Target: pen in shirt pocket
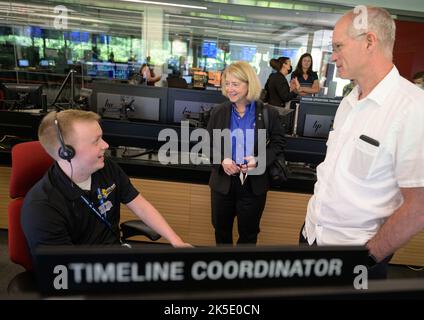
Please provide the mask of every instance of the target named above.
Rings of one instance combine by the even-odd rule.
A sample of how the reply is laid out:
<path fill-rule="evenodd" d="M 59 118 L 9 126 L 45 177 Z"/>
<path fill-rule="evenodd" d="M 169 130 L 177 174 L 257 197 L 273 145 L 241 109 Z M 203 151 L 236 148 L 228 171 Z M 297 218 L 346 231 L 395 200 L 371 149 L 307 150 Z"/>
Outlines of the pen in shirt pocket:
<path fill-rule="evenodd" d="M 365 135 L 362 135 L 358 138 L 374 146 L 378 147 L 380 145 L 379 141 L 376 140 L 370 137 Z"/>

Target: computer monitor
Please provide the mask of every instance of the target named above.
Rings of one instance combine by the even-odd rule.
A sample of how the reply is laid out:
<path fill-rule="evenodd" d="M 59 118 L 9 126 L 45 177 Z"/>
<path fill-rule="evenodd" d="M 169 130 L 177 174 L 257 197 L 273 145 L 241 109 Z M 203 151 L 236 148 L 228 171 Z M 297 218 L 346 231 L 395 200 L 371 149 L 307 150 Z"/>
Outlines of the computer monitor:
<path fill-rule="evenodd" d="M 39 65 L 42 67 L 48 67 L 49 65 L 49 61 L 47 60 L 40 60 Z"/>
<path fill-rule="evenodd" d="M 27 67 L 29 67 L 29 60 L 25 59 L 18 59 L 18 66 L 22 68 Z"/>
<path fill-rule="evenodd" d="M 185 118 L 185 114 L 190 113 L 197 113 L 212 109 L 215 106 L 227 100 L 227 98 L 222 95 L 221 91 L 212 91 L 208 90 L 204 91 L 189 90 L 174 88 L 168 88 L 168 123 L 175 123 L 179 124 Z"/>
<path fill-rule="evenodd" d="M 334 120 L 334 115 L 326 115 L 306 114 L 305 117 L 304 127 L 303 134 L 304 137 L 321 138 L 328 138 L 329 131 L 332 129 Z"/>
<path fill-rule="evenodd" d="M 332 128 L 335 115 L 341 99 L 334 99 L 311 97 L 301 97 L 298 113 L 296 134 L 300 136 L 314 138 L 327 139 L 329 132 Z"/>
<path fill-rule="evenodd" d="M 190 85 L 192 84 L 192 76 L 183 76 L 183 80 L 184 78 L 186 82 L 189 86 Z"/>
<path fill-rule="evenodd" d="M 41 108 L 42 104 L 42 84 L 26 84 L 6 83 L 2 83 L 3 89 L 5 96 L 5 100 L 9 100 L 9 103 L 13 101 L 15 106 L 12 108 L 22 109 Z"/>
<path fill-rule="evenodd" d="M 124 120 L 143 121 L 159 122 L 161 121 L 165 122 L 167 102 L 167 88 L 144 86 L 129 86 L 124 84 L 101 82 L 97 82 L 93 89 L 92 104 L 93 110 L 104 118 Z"/>

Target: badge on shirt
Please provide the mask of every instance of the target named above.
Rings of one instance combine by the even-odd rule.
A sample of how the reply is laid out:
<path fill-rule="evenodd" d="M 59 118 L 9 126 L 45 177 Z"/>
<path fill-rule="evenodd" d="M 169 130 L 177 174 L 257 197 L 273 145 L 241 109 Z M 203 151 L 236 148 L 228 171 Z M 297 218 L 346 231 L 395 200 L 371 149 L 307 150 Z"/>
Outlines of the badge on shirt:
<path fill-rule="evenodd" d="M 109 200 L 103 203 L 98 207 L 99 211 L 102 215 L 106 215 L 106 214 L 113 206 L 113 204 Z"/>

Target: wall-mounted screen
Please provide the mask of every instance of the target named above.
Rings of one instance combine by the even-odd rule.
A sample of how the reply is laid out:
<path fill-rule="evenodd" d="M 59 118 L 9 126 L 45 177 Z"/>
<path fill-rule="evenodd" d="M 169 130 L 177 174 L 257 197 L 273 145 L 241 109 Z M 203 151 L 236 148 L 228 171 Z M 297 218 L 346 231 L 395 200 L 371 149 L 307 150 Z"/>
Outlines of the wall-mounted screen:
<path fill-rule="evenodd" d="M 30 36 L 36 38 L 42 38 L 44 34 L 44 29 L 43 29 L 39 27 L 31 26 L 30 29 Z"/>
<path fill-rule="evenodd" d="M 242 60 L 243 61 L 252 61 L 256 53 L 256 47 L 250 46 L 241 45 L 237 45 L 233 44 L 235 45 L 231 45 L 231 60 L 234 61 Z"/>
<path fill-rule="evenodd" d="M 71 32 L 66 32 L 65 35 L 65 39 L 68 40 L 69 40 L 74 43 L 88 42 L 90 37 L 88 32 L 85 32 L 73 31 Z"/>
<path fill-rule="evenodd" d="M 202 56 L 205 57 L 211 58 L 215 58 L 217 53 L 217 46 L 216 42 L 208 41 L 204 41 L 202 47 Z"/>

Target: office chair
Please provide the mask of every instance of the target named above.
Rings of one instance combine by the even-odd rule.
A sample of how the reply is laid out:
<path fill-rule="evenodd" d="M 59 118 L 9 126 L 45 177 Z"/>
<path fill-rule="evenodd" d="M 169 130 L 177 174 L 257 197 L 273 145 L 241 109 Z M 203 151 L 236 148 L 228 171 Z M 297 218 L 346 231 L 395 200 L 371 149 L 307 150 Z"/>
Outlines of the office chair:
<path fill-rule="evenodd" d="M 179 88 L 188 88 L 188 85 L 185 79 L 183 78 L 172 76 L 168 76 L 167 79 L 167 85 L 168 87 Z"/>
<path fill-rule="evenodd" d="M 20 222 L 21 216 L 21 208 L 26 194 L 38 180 L 39 181 L 54 161 L 46 152 L 38 141 L 32 141 L 16 144 L 12 149 L 12 168 L 9 192 L 11 200 L 8 207 L 8 238 L 9 256 L 11 261 L 25 268 L 25 272 L 19 274 L 9 283 L 8 290 L 9 293 L 36 292 L 35 282 L 32 270 L 33 268 L 32 260 Z M 160 239 L 160 235 L 151 229 L 140 220 L 131 220 L 121 223 L 122 239 L 126 239 L 132 236 L 139 235 L 143 235 L 153 241 Z"/>

